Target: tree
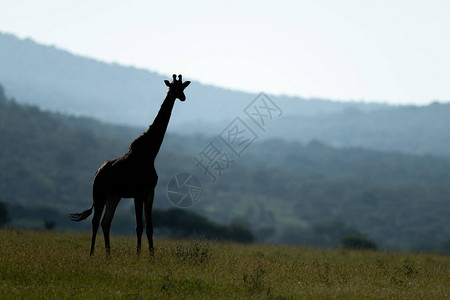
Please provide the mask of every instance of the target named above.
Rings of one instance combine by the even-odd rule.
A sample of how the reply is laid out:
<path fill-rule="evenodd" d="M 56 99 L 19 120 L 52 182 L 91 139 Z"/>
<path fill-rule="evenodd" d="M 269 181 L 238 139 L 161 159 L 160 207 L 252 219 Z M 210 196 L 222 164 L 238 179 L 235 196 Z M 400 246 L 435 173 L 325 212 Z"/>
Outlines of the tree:
<path fill-rule="evenodd" d="M 54 220 L 50 219 L 44 219 L 44 228 L 49 231 L 50 231 L 54 230 L 56 226 L 56 222 Z"/>
<path fill-rule="evenodd" d="M 0 103 L 2 102 L 6 102 L 7 99 L 4 92 L 4 89 L 0 83 Z"/>
<path fill-rule="evenodd" d="M 0 202 L 0 227 L 2 227 L 7 224 L 7 223 L 11 221 L 7 207 L 6 203 Z"/>

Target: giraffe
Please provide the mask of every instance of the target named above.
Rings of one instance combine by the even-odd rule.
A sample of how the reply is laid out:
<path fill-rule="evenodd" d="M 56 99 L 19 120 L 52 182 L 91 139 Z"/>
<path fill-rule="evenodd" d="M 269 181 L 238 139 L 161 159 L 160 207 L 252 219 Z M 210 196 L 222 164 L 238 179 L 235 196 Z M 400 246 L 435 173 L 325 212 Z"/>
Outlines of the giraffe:
<path fill-rule="evenodd" d="M 137 250 L 138 255 L 141 250 L 141 240 L 144 228 L 143 217 L 144 212 L 146 233 L 148 240 L 150 253 L 153 254 L 153 236 L 152 209 L 154 197 L 154 190 L 157 184 L 158 176 L 154 166 L 154 162 L 163 141 L 175 100 L 185 101 L 184 89 L 189 85 L 190 81 L 182 82 L 182 75 L 178 75 L 178 81 L 174 73 L 172 82 L 164 81 L 168 88 L 167 94 L 156 117 L 148 130 L 130 144 L 129 151 L 121 157 L 106 161 L 102 164 L 95 174 L 93 185 L 93 203 L 91 208 L 80 213 L 70 215 L 72 220 L 78 222 L 87 218 L 94 211 L 92 222 L 92 234 L 90 254 L 92 256 L 94 252 L 96 236 L 101 220 L 101 225 L 104 237 L 106 252 L 110 254 L 110 229 L 115 210 L 121 198 L 134 198 L 136 218 Z M 106 206 L 105 212 L 102 219 L 103 210 Z"/>

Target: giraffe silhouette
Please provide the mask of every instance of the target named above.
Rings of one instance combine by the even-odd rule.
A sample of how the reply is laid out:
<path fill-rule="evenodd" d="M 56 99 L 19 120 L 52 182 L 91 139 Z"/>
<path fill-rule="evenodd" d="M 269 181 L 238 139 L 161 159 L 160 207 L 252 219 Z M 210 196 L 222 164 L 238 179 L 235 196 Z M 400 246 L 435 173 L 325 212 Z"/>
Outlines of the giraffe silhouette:
<path fill-rule="evenodd" d="M 129 151 L 120 157 L 104 162 L 96 172 L 93 185 L 93 204 L 91 208 L 80 213 L 70 215 L 72 220 L 78 222 L 87 218 L 94 211 L 92 222 L 92 235 L 90 255 L 94 253 L 96 236 L 104 208 L 106 207 L 101 223 L 104 236 L 106 252 L 110 254 L 110 229 L 115 210 L 121 198 L 134 198 L 136 218 L 137 250 L 138 255 L 141 249 L 141 240 L 144 227 L 143 212 L 145 216 L 145 225 L 149 246 L 150 253 L 153 253 L 153 238 L 152 208 L 154 197 L 154 190 L 157 184 L 158 176 L 154 166 L 154 162 L 163 141 L 171 115 L 175 100 L 185 101 L 184 89 L 189 85 L 190 81 L 182 82 L 182 75 L 178 75 L 178 81 L 174 73 L 172 82 L 165 80 L 168 90 L 167 94 L 156 117 L 148 130 L 130 144 Z"/>

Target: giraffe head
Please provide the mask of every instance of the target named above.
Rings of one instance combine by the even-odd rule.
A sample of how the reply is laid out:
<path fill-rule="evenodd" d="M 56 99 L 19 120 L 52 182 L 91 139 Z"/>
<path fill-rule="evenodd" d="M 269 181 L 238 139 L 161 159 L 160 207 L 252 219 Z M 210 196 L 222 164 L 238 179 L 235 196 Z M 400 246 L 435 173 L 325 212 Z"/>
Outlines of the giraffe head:
<path fill-rule="evenodd" d="M 185 101 L 186 97 L 184 93 L 184 89 L 192 82 L 188 81 L 182 82 L 182 75 L 178 75 L 178 79 L 177 81 L 176 76 L 177 75 L 173 74 L 173 80 L 174 81 L 170 82 L 167 80 L 164 81 L 167 87 L 168 86 L 169 87 L 168 94 L 169 94 L 174 97 L 180 99 L 181 101 Z"/>

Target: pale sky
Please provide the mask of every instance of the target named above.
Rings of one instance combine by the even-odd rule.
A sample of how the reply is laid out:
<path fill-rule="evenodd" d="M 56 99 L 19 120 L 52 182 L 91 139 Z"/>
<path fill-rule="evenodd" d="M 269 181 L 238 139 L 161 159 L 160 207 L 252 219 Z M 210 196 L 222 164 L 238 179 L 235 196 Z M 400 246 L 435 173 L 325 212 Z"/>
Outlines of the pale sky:
<path fill-rule="evenodd" d="M 389 0 L 347 1 L 343 0 L 273 1 L 176 1 L 102 0 L 89 1 L 83 0 L 0 0 L 0 31 L 12 34 L 103 61 L 135 66 L 164 74 L 182 73 L 186 79 L 244 91 L 291 95 L 303 97 L 318 97 L 336 100 L 357 100 L 396 103 L 426 104 L 435 100 L 450 102 L 450 0 L 403 1 Z"/>

